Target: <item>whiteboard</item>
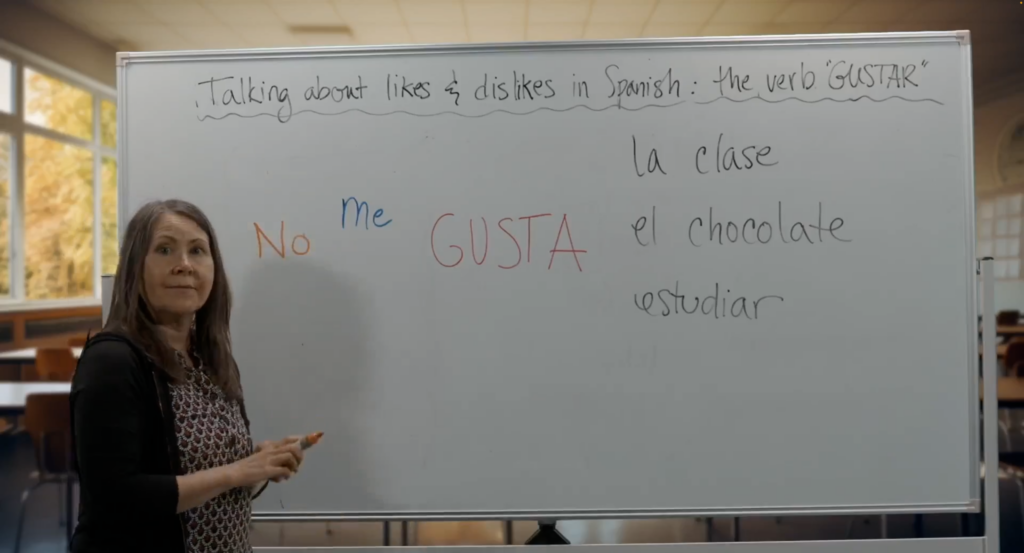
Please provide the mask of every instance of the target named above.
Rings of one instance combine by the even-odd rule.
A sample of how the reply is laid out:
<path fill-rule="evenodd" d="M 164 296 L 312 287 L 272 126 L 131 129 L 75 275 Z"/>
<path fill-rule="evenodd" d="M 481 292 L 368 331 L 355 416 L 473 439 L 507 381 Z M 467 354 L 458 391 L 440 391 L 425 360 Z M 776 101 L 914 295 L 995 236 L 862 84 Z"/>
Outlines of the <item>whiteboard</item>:
<path fill-rule="evenodd" d="M 772 513 L 964 511 L 978 507 L 978 462 L 970 48 L 964 32 L 432 47 L 348 48 L 123 54 L 119 57 L 121 226 L 144 201 L 175 196 L 193 201 L 208 213 L 219 235 L 234 296 L 233 338 L 256 440 L 321 430 L 327 433 L 293 481 L 269 489 L 254 507 L 264 517 L 440 518 L 628 516 Z"/>

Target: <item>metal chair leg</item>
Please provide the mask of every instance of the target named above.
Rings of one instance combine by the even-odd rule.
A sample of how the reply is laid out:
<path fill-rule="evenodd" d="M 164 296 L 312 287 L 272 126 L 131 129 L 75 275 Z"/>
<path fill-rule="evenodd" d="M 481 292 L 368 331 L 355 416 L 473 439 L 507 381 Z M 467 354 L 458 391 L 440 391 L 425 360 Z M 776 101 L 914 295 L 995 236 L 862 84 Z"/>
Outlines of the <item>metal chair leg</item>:
<path fill-rule="evenodd" d="M 20 506 L 18 522 L 15 538 L 13 553 L 19 553 L 20 549 L 21 541 L 27 508 L 27 502 L 32 493 L 41 486 L 44 482 L 36 482 L 23 492 Z"/>
<path fill-rule="evenodd" d="M 58 515 L 59 527 L 64 528 L 66 523 L 65 519 L 64 498 L 64 490 L 61 486 L 57 486 L 58 504 Z M 59 479 L 57 483 L 62 483 Z"/>

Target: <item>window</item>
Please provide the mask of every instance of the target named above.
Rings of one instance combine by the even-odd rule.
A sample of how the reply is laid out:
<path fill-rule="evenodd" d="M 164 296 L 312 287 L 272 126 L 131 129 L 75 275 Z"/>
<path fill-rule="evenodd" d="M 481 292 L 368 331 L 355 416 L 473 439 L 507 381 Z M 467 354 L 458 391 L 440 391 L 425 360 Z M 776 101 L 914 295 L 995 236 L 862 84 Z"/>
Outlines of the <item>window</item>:
<path fill-rule="evenodd" d="M 10 203 L 10 187 L 12 163 L 11 139 L 9 135 L 0 134 L 0 297 L 9 297 L 11 293 L 10 254 L 9 242 L 10 236 L 10 219 L 9 215 Z"/>
<path fill-rule="evenodd" d="M 994 257 L 994 278 L 1006 280 L 1016 280 L 1021 278 L 1021 239 L 1024 228 L 1024 193 L 1015 193 L 979 201 L 977 217 L 977 256 L 982 257 Z"/>
<path fill-rule="evenodd" d="M 24 233 L 25 237 L 25 294 L 28 299 L 70 298 L 93 295 L 93 162 L 93 154 L 84 148 L 34 135 L 26 134 L 25 139 Z"/>
<path fill-rule="evenodd" d="M 0 113 L 10 114 L 13 112 L 12 103 L 13 81 L 13 64 L 8 60 L 0 57 Z"/>
<path fill-rule="evenodd" d="M 114 90 L 0 41 L 0 308 L 5 301 L 42 301 L 63 300 L 94 301 L 99 297 L 100 275 L 117 270 L 117 218 L 116 107 Z"/>

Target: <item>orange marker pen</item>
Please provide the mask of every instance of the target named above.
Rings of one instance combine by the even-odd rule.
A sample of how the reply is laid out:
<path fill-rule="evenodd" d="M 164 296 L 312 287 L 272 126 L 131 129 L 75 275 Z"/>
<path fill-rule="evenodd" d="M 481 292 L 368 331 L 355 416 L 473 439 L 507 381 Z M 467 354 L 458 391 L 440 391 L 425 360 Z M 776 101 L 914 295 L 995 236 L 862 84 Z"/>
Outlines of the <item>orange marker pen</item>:
<path fill-rule="evenodd" d="M 308 435 L 302 438 L 299 443 L 302 450 L 305 450 L 317 444 L 320 440 L 324 434 L 323 432 L 317 432 Z"/>

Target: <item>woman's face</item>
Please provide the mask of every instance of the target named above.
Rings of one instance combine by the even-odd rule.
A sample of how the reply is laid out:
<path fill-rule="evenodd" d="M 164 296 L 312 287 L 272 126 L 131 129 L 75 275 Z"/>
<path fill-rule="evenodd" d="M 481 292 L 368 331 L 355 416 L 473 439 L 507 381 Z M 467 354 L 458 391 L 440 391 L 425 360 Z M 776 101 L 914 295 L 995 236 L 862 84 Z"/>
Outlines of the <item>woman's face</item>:
<path fill-rule="evenodd" d="M 215 270 L 214 261 L 210 251 L 209 237 L 192 219 L 176 214 L 162 214 L 156 223 L 144 266 L 144 290 L 147 303 L 156 317 L 190 317 L 204 305 L 208 298 L 212 288 Z"/>

